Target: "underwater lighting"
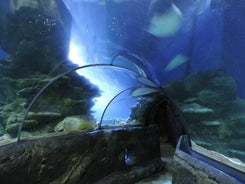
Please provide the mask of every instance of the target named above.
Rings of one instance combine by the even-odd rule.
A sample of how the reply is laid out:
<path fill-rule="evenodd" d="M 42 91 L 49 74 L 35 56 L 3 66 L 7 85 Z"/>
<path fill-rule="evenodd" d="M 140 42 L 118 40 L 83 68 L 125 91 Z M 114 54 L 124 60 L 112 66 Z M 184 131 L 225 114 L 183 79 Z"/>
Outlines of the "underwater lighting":
<path fill-rule="evenodd" d="M 90 82 L 98 86 L 102 93 L 100 97 L 94 99 L 95 104 L 92 109 L 92 110 L 95 114 L 94 115 L 96 119 L 99 119 L 101 115 L 103 112 L 104 107 L 107 105 L 112 97 L 111 96 L 116 93 L 112 91 L 114 90 L 106 90 L 109 86 L 105 83 L 101 83 L 102 80 L 106 80 L 105 76 L 101 75 L 100 73 L 96 73 L 96 75 L 94 75 L 91 71 L 81 70 L 83 71 L 79 70 L 76 72 L 81 75 L 83 75 L 90 80 Z M 83 47 L 80 43 L 80 45 L 78 45 L 72 41 L 70 43 L 69 57 L 70 61 L 80 66 L 86 65 L 86 62 L 88 65 L 88 63 L 85 59 L 85 54 L 83 51 Z"/>
<path fill-rule="evenodd" d="M 124 88 L 122 84 L 118 83 L 117 79 L 116 81 L 111 78 L 115 78 L 110 75 L 111 73 L 107 70 L 98 70 L 98 68 L 92 68 L 94 69 L 84 70 L 77 70 L 77 73 L 84 76 L 89 79 L 90 82 L 98 87 L 101 92 L 101 96 L 93 99 L 95 103 L 91 110 L 92 110 L 93 114 L 94 117 L 98 120 L 100 119 L 103 113 L 103 112 L 107 105 L 115 95 L 116 95 Z M 82 66 L 90 64 L 85 58 L 86 58 L 86 54 L 84 51 L 84 46 L 81 44 L 75 43 L 75 41 L 71 40 L 70 45 L 69 55 L 69 59 L 74 63 L 80 66 Z M 116 109 L 115 108 L 113 113 L 114 113 L 116 117 L 118 114 L 122 114 L 123 110 L 122 112 L 120 108 Z M 125 117 L 120 117 L 125 119 L 128 115 L 128 111 L 127 113 L 125 109 L 124 111 Z"/>
<path fill-rule="evenodd" d="M 83 48 L 81 45 L 80 47 L 76 46 L 71 40 L 69 52 L 69 57 L 70 61 L 72 61 L 74 63 L 80 65 L 78 66 L 82 66 L 84 64 L 83 60 L 84 61 L 83 55 L 84 56 L 83 52 Z"/>
<path fill-rule="evenodd" d="M 86 8 L 92 4 L 90 3 L 86 4 L 86 1 L 73 1 L 63 0 L 64 3 L 72 16 L 73 20 L 71 28 L 70 45 L 69 55 L 68 56 L 71 62 L 79 66 L 83 66 L 92 64 L 97 65 L 95 64 L 109 63 L 111 58 L 112 57 L 108 57 L 109 52 L 108 49 L 108 44 L 114 44 L 109 42 L 108 41 L 108 36 L 106 31 L 105 22 L 106 18 L 104 14 L 104 7 L 100 6 L 95 6 L 96 10 L 98 10 L 101 16 L 94 18 L 92 15 L 91 17 L 89 12 Z M 129 76 L 125 75 L 125 72 L 117 72 L 111 70 L 106 67 L 93 67 L 88 69 L 77 70 L 77 73 L 84 76 L 93 84 L 97 86 L 101 92 L 101 96 L 93 99 L 95 103 L 91 110 L 93 113 L 93 115 L 96 119 L 100 119 L 104 109 L 111 99 L 121 91 L 126 88 L 131 86 L 127 86 L 128 81 L 133 80 Z M 129 112 L 125 110 L 125 107 L 112 109 L 112 111 L 109 107 L 110 115 L 108 118 L 113 118 L 110 116 L 126 118 Z M 109 115 L 106 112 L 105 120 Z M 91 2 L 96 2 L 94 1 L 88 1 Z"/>

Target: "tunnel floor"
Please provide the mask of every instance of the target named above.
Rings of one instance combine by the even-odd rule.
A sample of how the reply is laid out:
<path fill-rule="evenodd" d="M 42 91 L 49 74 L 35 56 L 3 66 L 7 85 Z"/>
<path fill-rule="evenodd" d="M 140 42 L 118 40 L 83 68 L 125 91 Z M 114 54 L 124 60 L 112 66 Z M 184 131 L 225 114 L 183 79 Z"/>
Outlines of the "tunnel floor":
<path fill-rule="evenodd" d="M 172 145 L 167 143 L 166 140 L 167 139 L 161 139 L 160 142 L 161 158 L 162 162 L 165 162 L 166 164 L 166 170 L 162 172 L 156 174 L 150 177 L 144 179 L 136 183 L 137 184 L 172 184 L 172 175 L 171 171 L 172 169 L 173 157 L 175 150 L 175 149 Z"/>

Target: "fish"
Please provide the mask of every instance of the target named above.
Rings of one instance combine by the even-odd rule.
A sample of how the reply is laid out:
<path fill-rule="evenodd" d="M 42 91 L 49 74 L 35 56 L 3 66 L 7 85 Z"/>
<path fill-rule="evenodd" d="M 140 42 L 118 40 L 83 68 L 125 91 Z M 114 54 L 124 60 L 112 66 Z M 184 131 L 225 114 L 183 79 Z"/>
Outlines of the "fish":
<path fill-rule="evenodd" d="M 137 81 L 145 87 L 139 87 L 135 88 L 131 91 L 131 95 L 132 97 L 136 97 L 150 95 L 152 94 L 161 92 L 162 88 L 158 85 L 152 80 L 144 76 L 138 76 L 140 77 L 136 78 Z"/>
<path fill-rule="evenodd" d="M 192 104 L 187 104 L 183 105 L 180 107 L 182 111 L 182 112 L 187 113 L 191 113 L 196 114 L 194 113 L 201 114 L 210 113 L 214 113 L 213 109 L 208 108 L 203 106 L 196 103 L 190 103 Z"/>
<path fill-rule="evenodd" d="M 203 121 L 199 122 L 203 125 L 210 126 L 217 126 L 221 124 L 221 122 L 217 120 L 212 120 L 214 121 Z"/>
<path fill-rule="evenodd" d="M 182 102 L 187 103 L 192 103 L 197 101 L 199 99 L 195 97 L 191 97 L 186 99 Z"/>
<path fill-rule="evenodd" d="M 68 116 L 61 121 L 54 127 L 54 131 L 56 132 L 63 131 L 67 132 L 80 131 L 86 131 L 93 130 L 95 127 L 95 120 L 89 117 L 85 116 Z"/>
<path fill-rule="evenodd" d="M 160 92 L 160 89 L 148 87 L 140 87 L 138 88 L 134 88 L 136 89 L 132 90 L 130 95 L 133 97 L 137 97 L 142 96 L 149 95 Z"/>
<path fill-rule="evenodd" d="M 182 13 L 177 6 L 173 3 L 171 3 L 171 5 L 169 9 L 166 12 L 162 13 L 157 13 L 152 16 L 150 20 L 150 23 L 146 31 L 151 34 L 157 37 L 163 38 L 172 36 L 180 29 L 182 22 L 183 16 L 182 18 Z"/>
<path fill-rule="evenodd" d="M 164 69 L 164 71 L 171 71 L 183 64 L 187 62 L 189 59 L 189 58 L 182 54 L 179 54 L 177 55 L 172 59 L 171 60 Z"/>
<path fill-rule="evenodd" d="M 149 87 L 158 88 L 159 86 L 154 82 L 150 79 L 147 78 L 143 76 L 139 76 L 141 77 L 136 78 L 137 81 L 142 84 Z"/>

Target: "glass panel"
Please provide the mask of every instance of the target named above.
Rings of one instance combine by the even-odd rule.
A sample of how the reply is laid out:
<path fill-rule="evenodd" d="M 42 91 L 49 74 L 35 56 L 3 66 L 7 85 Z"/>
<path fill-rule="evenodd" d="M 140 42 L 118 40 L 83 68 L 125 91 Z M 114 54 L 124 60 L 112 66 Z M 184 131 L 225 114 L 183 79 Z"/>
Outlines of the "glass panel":
<path fill-rule="evenodd" d="M 28 113 L 23 123 L 22 132 L 22 137 L 39 137 L 48 134 L 56 135 L 56 132 L 66 132 L 89 131 L 96 129 L 101 125 L 120 126 L 126 125 L 132 123 L 128 120 L 130 113 L 130 106 L 136 103 L 136 99 L 128 98 L 129 94 L 132 90 L 132 86 L 137 86 L 136 73 L 130 71 L 120 67 L 99 65 L 92 65 L 92 66 L 75 70 L 76 71 L 67 72 L 54 78 L 48 78 L 48 76 L 43 80 L 37 79 L 37 85 L 32 87 L 34 90 L 39 91 L 38 96 L 32 97 L 31 98 L 36 100 L 29 103 L 33 105 L 28 107 Z M 126 95 L 120 92 L 127 86 L 131 87 L 123 91 L 129 91 Z M 90 77 L 90 79 L 85 78 L 84 75 L 91 76 L 96 73 L 97 78 Z M 120 94 L 122 98 L 116 99 L 115 97 Z M 119 81 L 119 79 L 124 77 L 125 81 Z M 113 74 L 115 76 L 112 80 L 110 77 Z M 45 82 L 45 86 L 41 84 Z M 38 88 L 42 85 L 42 89 Z"/>
<path fill-rule="evenodd" d="M 244 124 L 245 110 L 244 66 L 245 31 L 244 14 L 245 6 L 243 0 L 221 0 L 217 1 L 207 0 L 151 0 L 73 0 L 53 1 L 25 0 L 0 1 L 0 135 L 0 141 L 9 141 L 16 137 L 18 128 L 28 107 L 33 99 L 48 82 L 64 72 L 69 72 L 55 82 L 42 92 L 28 114 L 23 129 L 24 133 L 33 126 L 43 134 L 41 127 L 35 126 L 38 118 L 52 127 L 48 132 L 52 132 L 55 125 L 67 117 L 79 115 L 82 120 L 100 122 L 103 127 L 112 119 L 113 126 L 134 119 L 141 121 L 144 108 L 156 99 L 166 91 L 170 97 L 178 106 L 185 118 L 187 132 L 194 143 L 232 158 L 244 162 L 245 158 Z M 69 73 L 72 68 L 86 65 L 90 67 Z M 101 65 L 116 65 L 122 68 L 110 66 L 106 67 Z M 103 114 L 103 122 L 100 121 Z"/>
<path fill-rule="evenodd" d="M 244 39 L 245 25 L 242 20 L 245 16 L 244 12 L 245 8 L 244 2 L 226 1 L 213 2 L 204 10 L 196 14 L 192 27 L 191 48 L 191 58 L 186 64 L 187 73 L 183 80 L 175 81 L 171 81 L 166 84 L 166 88 L 169 94 L 175 101 L 183 113 L 186 120 L 186 128 L 193 142 L 193 146 L 197 144 L 207 149 L 206 151 L 209 156 L 216 156 L 211 152 L 207 150 L 213 150 L 231 158 L 230 162 L 238 164 L 245 161 L 245 141 L 243 138 L 245 134 L 244 123 L 245 97 L 243 81 L 244 79 L 244 62 L 245 56 L 242 50 L 245 45 Z"/>

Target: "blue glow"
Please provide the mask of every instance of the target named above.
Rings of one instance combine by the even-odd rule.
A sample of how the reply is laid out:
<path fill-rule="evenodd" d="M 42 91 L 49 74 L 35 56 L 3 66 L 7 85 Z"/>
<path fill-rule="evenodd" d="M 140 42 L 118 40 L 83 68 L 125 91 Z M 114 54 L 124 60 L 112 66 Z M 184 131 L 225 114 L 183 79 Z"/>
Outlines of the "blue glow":
<path fill-rule="evenodd" d="M 0 59 L 1 59 L 8 55 L 6 52 L 4 52 L 0 47 Z"/>
<path fill-rule="evenodd" d="M 118 49 L 109 38 L 107 27 L 107 18 L 106 7 L 96 1 L 75 1 L 63 0 L 71 14 L 73 18 L 69 56 L 69 58 L 72 62 L 81 66 L 92 64 L 110 63 L 112 58 L 117 50 Z M 101 116 L 106 106 L 115 95 L 127 88 L 134 86 L 137 82 L 129 74 L 124 71 L 117 71 L 106 68 L 93 67 L 76 71 L 80 74 L 83 75 L 90 80 L 91 84 L 97 85 L 101 92 L 101 96 L 94 99 L 95 104 L 91 110 L 93 111 L 96 119 L 100 119 Z M 108 113 L 105 114 L 105 119 L 110 118 L 128 118 L 130 111 L 130 106 L 136 99 L 131 100 L 114 108 L 108 108 Z M 129 97 L 121 95 L 120 99 L 125 99 Z M 121 63 L 125 61 L 117 61 Z M 113 106 L 114 102 L 110 105 Z"/>
<path fill-rule="evenodd" d="M 117 94 L 118 88 L 116 85 L 112 87 L 111 85 L 106 82 L 108 78 L 105 74 L 97 72 L 96 71 L 96 76 L 93 71 L 84 69 L 86 70 L 79 70 L 78 73 L 82 75 L 83 75 L 90 80 L 90 82 L 98 86 L 102 93 L 100 97 L 94 99 L 96 103 L 92 109 L 95 113 L 96 114 L 94 114 L 97 119 L 99 119 L 104 109 L 111 99 L 112 98 Z M 81 66 L 88 64 L 88 63 L 85 58 L 86 58 L 86 54 L 84 50 L 84 46 L 80 43 L 75 43 L 75 42 L 72 38 L 70 45 L 69 58 L 72 62 L 77 64 Z"/>
<path fill-rule="evenodd" d="M 83 75 L 90 80 L 90 82 L 99 87 L 101 91 L 101 96 L 94 99 L 95 104 L 91 110 L 93 111 L 96 119 L 100 119 L 101 116 L 106 106 L 114 96 L 124 89 L 128 87 L 127 81 L 132 80 L 131 76 L 125 73 L 118 71 L 112 71 L 105 68 L 98 68 L 93 68 L 87 69 L 83 69 L 76 71 L 81 75 Z M 98 62 L 99 54 L 94 52 L 92 55 L 92 59 L 86 51 L 86 48 L 77 35 L 76 31 L 72 31 L 69 54 L 69 58 L 72 62 L 81 66 L 89 64 L 93 61 L 93 63 L 106 63 L 109 57 L 104 57 L 105 59 L 101 58 Z M 132 99 L 127 99 L 127 103 L 122 103 L 118 106 L 113 108 L 108 108 L 110 114 L 105 114 L 105 119 L 122 118 L 127 118 L 130 112 L 130 107 L 129 109 L 128 104 L 132 103 Z M 126 98 L 125 96 L 120 98 Z"/>

